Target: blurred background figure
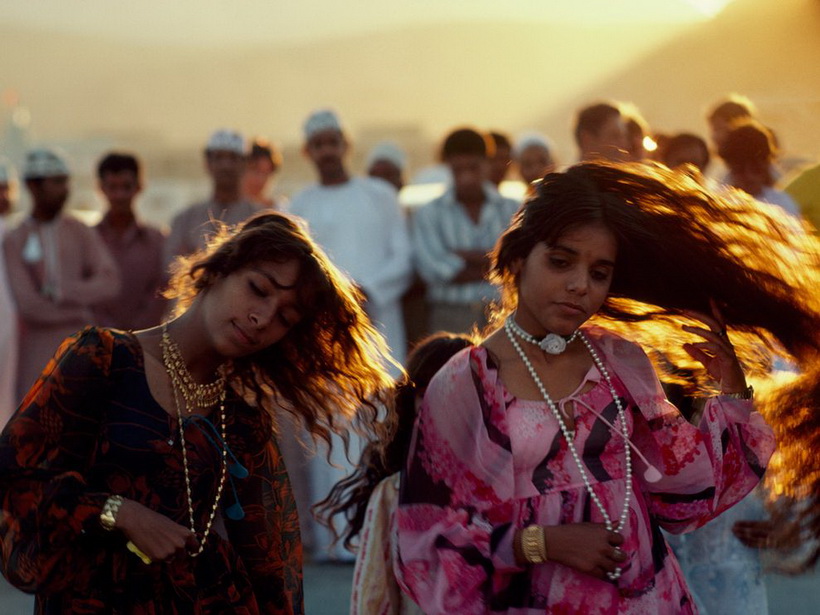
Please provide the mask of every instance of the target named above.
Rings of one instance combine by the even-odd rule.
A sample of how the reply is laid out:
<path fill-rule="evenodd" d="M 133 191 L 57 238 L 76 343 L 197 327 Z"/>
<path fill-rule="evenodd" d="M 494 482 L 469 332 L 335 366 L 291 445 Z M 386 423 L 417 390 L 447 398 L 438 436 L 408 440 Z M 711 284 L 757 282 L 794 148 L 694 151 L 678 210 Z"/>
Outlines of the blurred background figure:
<path fill-rule="evenodd" d="M 675 169 L 679 168 L 686 164 L 690 164 L 697 168 L 702 174 L 706 174 L 710 161 L 710 155 L 708 145 L 704 139 L 692 133 L 679 133 L 665 139 L 660 161 L 670 168 Z"/>
<path fill-rule="evenodd" d="M 311 235 L 336 265 L 352 279 L 363 296 L 365 310 L 386 338 L 392 357 L 401 364 L 405 359 L 406 339 L 401 302 L 401 298 L 410 283 L 412 272 L 410 240 L 394 187 L 372 177 L 353 177 L 348 172 L 345 160 L 349 145 L 340 120 L 335 112 L 325 109 L 311 113 L 303 124 L 304 152 L 317 171 L 318 181 L 293 196 L 290 211 L 305 220 Z M 325 499 L 334 484 L 354 470 L 363 443 L 351 433 L 351 449 L 348 457 L 340 439 L 334 438 L 330 464 L 323 448 L 309 460 L 306 475 L 298 459 L 299 452 L 287 443 L 283 448 L 289 468 L 295 468 L 294 490 L 300 510 L 300 519 L 306 556 L 315 561 L 352 561 L 353 557 L 340 543 L 331 548 L 334 536 L 326 526 L 316 524 L 308 511 L 311 505 Z M 340 534 L 347 522 L 338 515 L 330 520 Z M 390 366 L 395 377 L 399 371 L 395 366 Z"/>
<path fill-rule="evenodd" d="M 17 315 L 8 280 L 3 250 L 0 250 L 0 430 L 5 425 L 16 407 L 18 400 L 16 396 L 17 350 L 18 336 Z M 16 187 L 13 169 L 8 161 L 0 158 L 0 246 L 8 229 L 6 219 L 12 208 L 13 191 Z"/>
<path fill-rule="evenodd" d="M 657 145 L 650 135 L 650 129 L 648 123 L 635 105 L 630 103 L 620 105 L 622 113 L 625 118 L 625 123 L 627 135 L 627 160 L 635 162 L 645 161 L 649 156 L 651 150 L 653 152 Z"/>
<path fill-rule="evenodd" d="M 277 208 L 277 202 L 270 193 L 271 182 L 281 166 L 283 161 L 281 153 L 273 144 L 262 138 L 255 138 L 249 146 L 245 168 L 242 178 L 242 194 L 245 199 L 262 206 L 270 208 Z"/>
<path fill-rule="evenodd" d="M 427 299 L 429 311 L 428 332 L 447 331 L 470 333 L 474 327 L 483 328 L 487 323 L 486 309 L 489 303 L 498 297 L 496 288 L 484 279 L 490 263 L 487 255 L 519 206 L 519 202 L 501 196 L 488 179 L 493 151 L 493 140 L 471 128 L 462 128 L 449 133 L 441 149 L 441 159 L 449 167 L 453 180 L 443 195 L 416 210 L 412 217 L 412 235 L 417 271 L 427 285 Z"/>
<path fill-rule="evenodd" d="M 730 129 L 723 139 L 718 153 L 729 170 L 728 184 L 746 192 L 757 200 L 779 206 L 787 213 L 799 217 L 800 213 L 798 206 L 787 193 L 774 188 L 775 179 L 773 169 L 777 156 L 777 149 L 771 131 L 755 120 L 746 120 Z"/>
<path fill-rule="evenodd" d="M 114 152 L 106 155 L 99 161 L 97 172 L 99 189 L 105 198 L 107 210 L 96 229 L 114 259 L 122 280 L 127 280 L 115 298 L 97 304 L 94 309 L 95 325 L 134 331 L 159 325 L 167 303 L 160 294 L 167 280 L 163 257 L 165 236 L 159 229 L 143 222 L 136 215 L 134 209 L 136 199 L 143 187 L 143 182 L 140 162 L 133 154 Z"/>
<path fill-rule="evenodd" d="M 405 185 L 404 173 L 407 166 L 407 157 L 404 151 L 395 143 L 388 141 L 383 141 L 374 146 L 366 158 L 366 174 L 370 177 L 382 179 L 390 184 L 399 192 Z"/>
<path fill-rule="evenodd" d="M 820 228 L 820 164 L 815 164 L 798 170 L 786 179 L 782 189 L 797 203 L 803 216 L 811 222 L 816 228 Z"/>
<path fill-rule="evenodd" d="M 69 195 L 69 169 L 63 158 L 51 149 L 34 149 L 27 154 L 23 170 L 23 177 L 33 203 L 32 213 L 15 229 L 7 234 L 3 245 L 9 278 L 21 324 L 18 361 L 17 400 L 21 400 L 62 341 L 87 325 L 94 324 L 93 309 L 97 304 L 115 297 L 119 291 L 120 280 L 116 265 L 96 231 L 73 217 L 61 213 Z"/>
<path fill-rule="evenodd" d="M 221 129 L 211 134 L 204 151 L 204 156 L 206 169 L 212 181 L 212 193 L 209 199 L 192 205 L 175 216 L 171 224 L 170 234 L 165 244 L 165 264 L 170 264 L 176 256 L 185 256 L 204 248 L 208 239 L 215 231 L 215 220 L 230 225 L 238 224 L 262 209 L 262 205 L 252 202 L 242 195 L 241 187 L 245 164 L 245 139 L 236 131 Z"/>
<path fill-rule="evenodd" d="M 522 181 L 527 185 L 528 195 L 532 188 L 531 185 L 533 181 L 539 180 L 556 169 L 556 163 L 552 153 L 553 148 L 548 138 L 538 133 L 527 133 L 518 138 L 513 151 L 513 157 L 518 169 Z"/>
<path fill-rule="evenodd" d="M 622 112 L 619 104 L 614 102 L 601 102 L 583 108 L 578 112 L 575 123 L 574 135 L 579 151 L 579 161 L 609 160 L 617 162 L 629 160 L 630 141 L 627 126 L 627 119 Z"/>
<path fill-rule="evenodd" d="M 512 160 L 512 145 L 509 138 L 506 134 L 492 130 L 488 134 L 494 145 L 494 150 L 489 159 L 489 179 L 497 189 L 506 178 L 509 171 Z"/>
<path fill-rule="evenodd" d="M 739 94 L 733 93 L 715 102 L 707 113 L 707 121 L 710 131 L 710 137 L 716 152 L 722 146 L 728 134 L 737 123 L 747 120 L 755 119 L 757 115 L 757 109 L 750 99 Z"/>

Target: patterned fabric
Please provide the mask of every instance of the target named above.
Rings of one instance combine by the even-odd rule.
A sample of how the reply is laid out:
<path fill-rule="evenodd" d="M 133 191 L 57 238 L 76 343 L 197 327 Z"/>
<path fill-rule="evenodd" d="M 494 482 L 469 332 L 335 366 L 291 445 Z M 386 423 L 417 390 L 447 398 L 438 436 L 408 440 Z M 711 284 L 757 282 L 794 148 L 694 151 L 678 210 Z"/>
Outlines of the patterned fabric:
<path fill-rule="evenodd" d="M 141 345 L 132 334 L 92 327 L 65 341 L 0 436 L 0 562 L 5 578 L 24 591 L 36 593 L 35 614 L 70 614 L 124 613 L 140 615 L 237 613 L 241 615 L 302 613 L 301 549 L 297 516 L 288 478 L 266 415 L 228 394 L 227 444 L 250 475 L 244 479 L 234 478 L 235 494 L 244 509 L 244 519 L 235 522 L 225 518 L 225 538 L 212 531 L 203 553 L 197 558 L 187 557 L 146 565 L 125 549 L 126 538 L 120 531 L 106 532 L 98 524 L 102 504 L 113 493 L 136 501 L 187 527 L 188 515 L 177 421 L 153 400 L 146 380 Z M 220 468 L 220 454 L 196 423 L 188 421 L 186 432 L 196 528 L 203 528 L 214 500 Z M 227 484 L 222 500 L 223 511 L 234 504 L 234 490 Z"/>
<path fill-rule="evenodd" d="M 740 500 L 758 483 L 774 447 L 773 433 L 749 402 L 719 396 L 708 402 L 700 428 L 690 425 L 666 399 L 649 360 L 639 347 L 598 328 L 584 329 L 609 370 L 617 393 L 626 405 L 630 439 L 663 477 L 653 484 L 643 479 L 645 465 L 634 457 L 633 494 L 622 547 L 628 556 L 619 582 L 603 581 L 551 562 L 525 567 L 515 561 L 512 542 L 515 530 L 531 524 L 556 525 L 583 522 L 603 523 L 600 513 L 590 499 L 556 421 L 543 401 L 520 400 L 511 395 L 499 378 L 498 371 L 484 347 L 467 349 L 454 357 L 431 382 L 420 413 L 403 481 L 397 520 L 399 545 L 396 566 L 397 581 L 428 615 L 496 613 L 675 614 L 697 612 L 677 562 L 660 533 L 660 527 L 678 533 L 696 528 Z M 619 516 L 625 493 L 624 441 L 599 417 L 606 418 L 620 432 L 617 410 L 607 386 L 593 366 L 583 384 L 570 396 L 576 424 L 575 442 L 593 487 L 612 519 Z"/>
<path fill-rule="evenodd" d="M 350 615 L 424 615 L 417 605 L 401 592 L 393 573 L 393 555 L 396 545 L 394 517 L 398 502 L 399 482 L 399 473 L 384 478 L 375 488 L 368 503 L 363 526 L 360 533 L 361 540 L 357 553 L 351 599 Z"/>

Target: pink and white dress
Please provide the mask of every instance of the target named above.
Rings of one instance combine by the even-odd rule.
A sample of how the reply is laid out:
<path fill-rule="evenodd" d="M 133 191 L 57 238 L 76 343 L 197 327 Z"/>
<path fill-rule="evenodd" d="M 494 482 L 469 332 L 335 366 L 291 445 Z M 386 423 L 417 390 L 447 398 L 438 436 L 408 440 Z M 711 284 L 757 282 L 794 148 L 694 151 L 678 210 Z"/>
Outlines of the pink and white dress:
<path fill-rule="evenodd" d="M 644 479 L 646 464 L 633 454 L 633 495 L 621 547 L 629 555 L 618 581 L 603 581 L 556 563 L 522 566 L 516 563 L 512 543 L 515 530 L 532 524 L 549 525 L 604 521 L 587 490 L 554 416 L 543 401 L 516 399 L 503 385 L 491 357 L 483 346 L 466 349 L 454 357 L 431 382 L 421 409 L 402 482 L 397 522 L 398 542 L 395 571 L 400 586 L 428 615 L 496 613 L 674 614 L 698 612 L 674 556 L 659 528 L 678 534 L 699 527 L 743 498 L 759 481 L 775 447 L 773 432 L 749 402 L 718 395 L 707 403 L 700 427 L 691 426 L 665 397 L 652 365 L 640 347 L 596 326 L 584 330 L 609 371 L 615 389 L 625 406 L 630 440 L 663 476 L 654 483 Z M 624 502 L 626 481 L 624 441 L 602 418 L 621 431 L 616 406 L 606 382 L 593 366 L 575 393 L 557 402 L 575 415 L 574 443 L 595 491 L 611 518 L 618 519 Z"/>

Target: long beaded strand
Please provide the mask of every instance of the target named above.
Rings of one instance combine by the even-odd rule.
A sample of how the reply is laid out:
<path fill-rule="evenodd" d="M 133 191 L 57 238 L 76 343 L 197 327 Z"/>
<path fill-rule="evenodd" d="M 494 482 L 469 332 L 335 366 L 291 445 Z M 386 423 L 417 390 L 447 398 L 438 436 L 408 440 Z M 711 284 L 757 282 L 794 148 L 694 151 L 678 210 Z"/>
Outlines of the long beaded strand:
<path fill-rule="evenodd" d="M 605 526 L 608 531 L 622 532 L 627 521 L 632 493 L 632 475 L 631 452 L 629 445 L 625 446 L 625 454 L 626 480 L 624 504 L 618 522 L 614 523 L 600 499 L 593 489 L 591 482 L 578 452 L 574 444 L 573 433 L 567 426 L 560 411 L 547 392 L 545 387 L 531 362 L 516 339 L 516 332 L 511 324 L 512 316 L 505 321 L 505 331 L 511 343 L 518 353 L 551 411 L 555 417 L 567 442 L 568 448 L 578 468 L 586 489 L 605 521 Z M 625 442 L 629 440 L 628 426 L 626 420 L 625 411 L 610 378 L 609 374 L 597 353 L 584 334 L 579 332 L 579 337 L 587 348 L 598 370 L 606 381 L 618 411 L 618 417 Z M 614 572 L 607 572 L 609 580 L 617 580 L 621 574 L 621 568 L 617 567 Z"/>
<path fill-rule="evenodd" d="M 183 462 L 183 471 L 186 489 L 187 503 L 190 527 L 193 534 L 197 535 L 195 524 L 191 483 L 184 429 L 184 422 L 179 400 L 178 393 L 182 388 L 178 366 L 167 351 L 169 345 L 166 340 L 171 341 L 163 326 L 163 362 L 172 382 L 173 394 L 178 423 Z M 217 512 L 227 476 L 227 447 L 223 445 L 221 459 L 221 473 L 216 495 L 208 520 L 202 534 L 197 551 L 188 553 L 192 557 L 197 557 L 204 551 L 206 540 L 210 533 Z M 226 442 L 226 414 L 225 407 L 226 391 L 224 374 L 219 378 L 223 385 L 219 394 L 220 429 L 222 441 Z"/>

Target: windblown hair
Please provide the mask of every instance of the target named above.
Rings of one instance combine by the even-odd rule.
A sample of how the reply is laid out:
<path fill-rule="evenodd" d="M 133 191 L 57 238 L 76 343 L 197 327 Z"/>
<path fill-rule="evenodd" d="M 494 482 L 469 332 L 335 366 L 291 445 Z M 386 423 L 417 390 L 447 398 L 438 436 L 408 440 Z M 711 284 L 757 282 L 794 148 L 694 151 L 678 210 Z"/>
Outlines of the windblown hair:
<path fill-rule="evenodd" d="M 798 507 L 785 505 L 786 512 L 801 529 L 808 527 L 820 538 L 820 393 L 820 243 L 813 229 L 771 207 L 734 192 L 716 197 L 693 179 L 660 166 L 587 163 L 544 177 L 535 196 L 522 207 L 493 250 L 491 277 L 502 286 L 502 301 L 495 314 L 496 323 L 517 305 L 517 263 L 526 258 L 537 243 L 553 245 L 563 234 L 588 225 L 602 225 L 616 237 L 618 248 L 610 294 L 594 320 L 644 345 L 666 381 L 686 384 L 680 374 L 693 374 L 699 389 L 714 389 L 703 368 L 682 350 L 683 343 L 693 341 L 681 329 L 681 324 L 698 324 L 686 316 L 685 310 L 709 314 L 714 301 L 729 329 L 737 354 L 750 376 L 770 385 L 771 357 L 781 355 L 798 367 L 802 374 L 786 386 L 770 387 L 772 395 L 759 395 L 759 407 L 774 428 L 781 447 L 768 477 L 771 490 L 788 501 L 809 498 Z M 812 564 L 818 556 L 817 549 L 809 558 Z"/>
<path fill-rule="evenodd" d="M 475 340 L 468 335 L 439 332 L 420 341 L 407 358 L 407 374 L 396 384 L 390 402 L 395 411 L 384 439 L 369 443 L 363 451 L 360 462 L 355 472 L 335 485 L 326 499 L 318 504 L 317 508 L 324 517 L 344 513 L 348 523 L 341 537 L 346 548 L 352 549 L 354 539 L 359 535 L 364 523 L 367 505 L 374 490 L 381 481 L 401 470 L 407 458 L 414 422 L 416 417 L 415 404 L 417 396 L 422 396 L 433 377 L 453 355 L 473 344 Z"/>
<path fill-rule="evenodd" d="M 383 339 L 370 323 L 361 306 L 362 297 L 350 282 L 337 270 L 296 221 L 287 215 L 272 212 L 258 214 L 247 221 L 235 233 L 223 227 L 212 240 L 205 252 L 177 261 L 168 297 L 177 299 L 176 314 L 183 313 L 199 294 L 204 293 L 218 280 L 259 262 L 287 262 L 295 260 L 299 263 L 297 294 L 302 319 L 279 342 L 251 355 L 232 361 L 229 376 L 231 385 L 251 403 L 275 416 L 275 408 L 281 407 L 300 418 L 313 436 L 330 442 L 331 432 L 337 432 L 347 444 L 347 427 L 351 426 L 369 437 L 380 434 L 381 424 L 376 418 L 382 392 L 393 382 L 385 369 L 388 353 Z"/>

